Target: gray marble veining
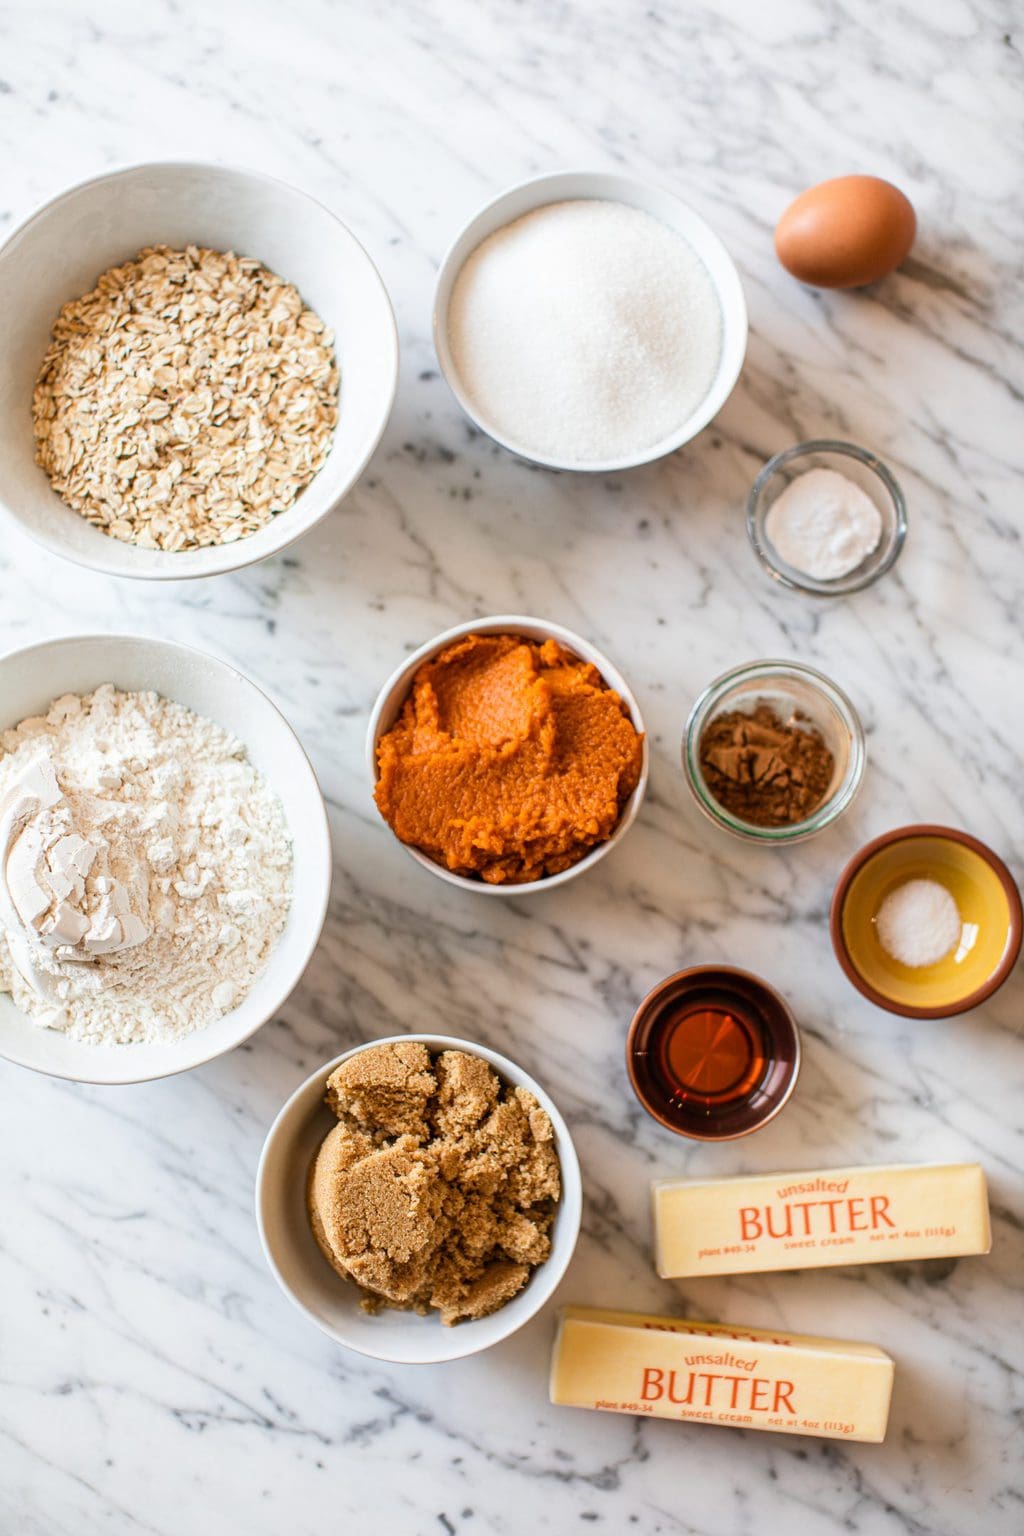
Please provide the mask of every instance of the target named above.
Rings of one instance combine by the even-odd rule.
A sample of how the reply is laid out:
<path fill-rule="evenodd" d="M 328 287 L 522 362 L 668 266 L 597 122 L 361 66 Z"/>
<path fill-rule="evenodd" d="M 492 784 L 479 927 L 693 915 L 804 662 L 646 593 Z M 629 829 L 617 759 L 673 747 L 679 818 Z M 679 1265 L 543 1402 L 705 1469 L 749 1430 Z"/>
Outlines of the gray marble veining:
<path fill-rule="evenodd" d="M 312 1532 L 357 1520 L 399 1536 L 586 1529 L 722 1536 L 799 1531 L 802 1536 L 1012 1536 L 1024 1518 L 1020 1447 L 1024 1376 L 1020 1321 L 1024 981 L 1019 972 L 988 1007 L 948 1023 L 915 1024 L 877 1013 L 848 987 L 831 957 L 825 924 L 831 887 L 844 858 L 872 834 L 911 819 L 947 820 L 992 841 L 1022 874 L 1021 547 L 1024 98 L 1020 9 L 1007 0 L 907 0 L 894 7 L 714 0 L 680 6 L 442 0 L 206 4 L 57 1 L 0 12 L 0 235 L 65 184 L 126 160 L 189 155 L 257 166 L 297 182 L 338 210 L 377 259 L 397 307 L 403 346 L 402 386 L 385 440 L 355 493 L 322 527 L 283 556 L 236 577 L 146 591 L 53 562 L 7 528 L 0 546 L 0 643 L 97 628 L 177 635 L 229 658 L 269 688 L 308 746 L 330 803 L 337 852 L 333 905 L 322 945 L 288 1006 L 243 1049 L 183 1078 L 119 1091 L 74 1087 L 4 1067 L 5 1177 L 0 1256 L 0 1530 L 21 1536 Z M 290 1308 L 264 1267 L 252 1216 L 253 1172 L 264 1132 L 283 1099 L 314 1066 L 354 1042 L 416 1026 L 466 1035 L 509 1052 L 546 1084 L 571 1121 L 586 1176 L 585 1234 L 560 1298 L 868 1338 L 899 1362 L 890 1434 L 884 1447 L 858 1447 L 557 1410 L 546 1402 L 551 1311 L 492 1353 L 441 1369 L 391 1369 L 339 1351 Z M 628 169 L 674 187 L 714 224 L 739 263 L 751 306 L 752 340 L 741 384 L 716 423 L 679 455 L 652 468 L 604 480 L 548 474 L 517 463 L 470 430 L 437 373 L 428 330 L 433 272 L 454 232 L 484 198 L 525 175 L 573 165 Z M 655 747 L 650 798 L 628 840 L 586 880 L 521 905 L 467 900 L 414 868 L 375 816 L 362 764 L 365 719 L 378 686 L 403 653 L 455 620 L 495 611 L 535 612 L 586 633 L 618 662 L 640 696 Z M 646 1191 L 650 1176 L 962 1156 L 982 1159 L 991 1179 L 996 1247 L 986 1260 L 666 1284 L 652 1273 Z M 700 820 L 678 767 L 680 730 L 695 693 L 725 666 L 771 653 L 807 659 L 835 677 L 862 711 L 871 759 L 862 795 L 839 827 L 790 852 L 750 850 Z M 644 1117 L 629 1094 L 621 1055 L 626 1021 L 645 989 L 674 967 L 716 958 L 760 970 L 789 997 L 805 1031 L 805 1066 L 793 1104 L 756 1138 L 718 1149 L 680 1143 Z M 870 445 L 891 464 L 908 494 L 912 535 L 895 572 L 874 590 L 828 605 L 776 589 L 760 572 L 743 533 L 744 496 L 764 458 L 794 440 L 831 433 Z M 892 176 L 917 204 L 921 236 L 905 270 L 867 294 L 803 290 L 776 265 L 770 229 L 792 194 L 824 176 L 857 169 Z"/>

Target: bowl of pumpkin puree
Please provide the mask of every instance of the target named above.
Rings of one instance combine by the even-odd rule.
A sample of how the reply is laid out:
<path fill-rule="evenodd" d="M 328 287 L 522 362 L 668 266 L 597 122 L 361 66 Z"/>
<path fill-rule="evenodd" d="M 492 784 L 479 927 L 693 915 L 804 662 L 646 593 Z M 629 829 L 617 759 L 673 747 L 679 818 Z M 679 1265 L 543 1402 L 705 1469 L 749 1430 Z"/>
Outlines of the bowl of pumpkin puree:
<path fill-rule="evenodd" d="M 611 662 L 584 639 L 561 626 L 513 614 L 466 622 L 437 636 L 406 659 L 382 688 L 369 723 L 367 752 L 377 810 L 409 853 L 421 864 L 450 883 L 484 894 L 516 894 L 551 888 L 591 868 L 624 836 L 639 811 L 648 779 L 648 742 L 636 698 Z"/>

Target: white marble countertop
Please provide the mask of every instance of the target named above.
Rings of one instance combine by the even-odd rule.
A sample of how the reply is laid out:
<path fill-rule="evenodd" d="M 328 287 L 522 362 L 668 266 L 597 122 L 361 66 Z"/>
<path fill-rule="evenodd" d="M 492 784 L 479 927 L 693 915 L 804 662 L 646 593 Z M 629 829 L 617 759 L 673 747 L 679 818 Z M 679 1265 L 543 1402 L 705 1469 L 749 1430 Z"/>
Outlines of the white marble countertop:
<path fill-rule="evenodd" d="M 117 1091 L 78 1087 L 3 1067 L 4 1172 L 0 1294 L 0 1528 L 17 1536 L 318 1532 L 330 1524 L 408 1536 L 569 1531 L 1009 1536 L 1022 1528 L 1022 1005 L 1021 970 L 989 1006 L 950 1022 L 913 1024 L 874 1010 L 847 985 L 827 943 L 827 902 L 841 862 L 873 833 L 928 818 L 974 830 L 1022 872 L 1021 764 L 1021 292 L 1021 28 L 1010 0 L 932 0 L 873 10 L 797 0 L 705 0 L 680 6 L 444 0 L 219 4 L 55 1 L 0 18 L 0 235 L 67 183 L 126 160 L 190 155 L 258 166 L 301 184 L 337 209 L 377 258 L 396 305 L 404 353 L 398 402 L 383 444 L 354 495 L 316 532 L 283 556 L 233 578 L 145 590 L 54 563 L 4 526 L 0 639 L 4 648 L 75 629 L 137 629 L 187 639 L 230 659 L 272 691 L 309 748 L 330 802 L 337 851 L 333 903 L 322 946 L 289 1005 L 243 1049 L 185 1077 Z M 340 1351 L 290 1307 L 263 1264 L 251 1209 L 254 1171 L 264 1132 L 285 1097 L 316 1065 L 351 1044 L 408 1027 L 460 1033 L 506 1051 L 542 1079 L 571 1121 L 585 1172 L 585 1232 L 559 1298 L 874 1340 L 899 1362 L 886 1445 L 856 1446 L 552 1409 L 546 1396 L 553 1309 L 492 1353 L 444 1368 L 388 1368 Z M 436 371 L 428 332 L 432 274 L 455 229 L 485 197 L 525 175 L 569 165 L 631 170 L 674 187 L 714 224 L 738 261 L 751 305 L 752 337 L 743 380 L 715 426 L 667 463 L 606 481 L 531 471 L 471 433 Z M 611 653 L 639 693 L 655 746 L 651 795 L 631 836 L 591 877 L 522 905 L 468 900 L 415 869 L 376 817 L 363 775 L 363 726 L 377 686 L 403 652 L 457 619 L 518 609 L 565 622 Z M 988 1259 L 668 1285 L 653 1276 L 646 1185 L 652 1175 L 782 1169 L 859 1161 L 981 1158 L 990 1176 L 996 1243 Z M 700 820 L 678 767 L 681 724 L 698 689 L 727 665 L 770 654 L 804 658 L 837 678 L 863 713 L 871 761 L 861 798 L 837 829 L 786 853 L 738 845 Z M 651 984 L 680 965 L 716 959 L 760 970 L 789 997 L 803 1027 L 806 1060 L 795 1099 L 775 1123 L 749 1140 L 713 1149 L 675 1139 L 641 1114 L 626 1084 L 622 1042 L 632 1008 Z M 794 440 L 833 433 L 872 446 L 894 467 L 910 501 L 911 539 L 894 574 L 856 598 L 824 605 L 772 587 L 746 546 L 742 503 L 762 460 Z M 918 205 L 921 237 L 905 271 L 867 295 L 803 290 L 776 265 L 770 228 L 792 194 L 824 176 L 858 169 L 892 176 Z"/>

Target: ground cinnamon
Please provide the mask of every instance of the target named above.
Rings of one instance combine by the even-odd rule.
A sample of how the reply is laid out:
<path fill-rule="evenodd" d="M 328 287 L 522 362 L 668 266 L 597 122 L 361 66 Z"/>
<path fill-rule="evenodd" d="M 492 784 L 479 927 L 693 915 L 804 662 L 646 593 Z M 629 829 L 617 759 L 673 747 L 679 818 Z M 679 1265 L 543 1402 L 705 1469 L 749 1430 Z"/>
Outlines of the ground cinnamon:
<path fill-rule="evenodd" d="M 827 795 L 833 776 L 834 758 L 819 731 L 796 715 L 783 722 L 767 702 L 760 702 L 750 714 L 730 710 L 714 718 L 704 730 L 699 745 L 700 766 L 710 793 L 730 814 L 753 825 L 771 827 L 792 825 L 806 819 Z"/>

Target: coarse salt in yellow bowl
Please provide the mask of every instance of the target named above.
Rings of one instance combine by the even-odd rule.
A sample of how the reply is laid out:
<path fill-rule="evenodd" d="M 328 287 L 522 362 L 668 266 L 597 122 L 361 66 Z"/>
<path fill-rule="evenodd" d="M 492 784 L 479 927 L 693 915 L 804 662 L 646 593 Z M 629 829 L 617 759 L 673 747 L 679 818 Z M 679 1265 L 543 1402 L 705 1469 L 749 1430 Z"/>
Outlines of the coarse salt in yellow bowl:
<path fill-rule="evenodd" d="M 868 844 L 850 862 L 837 885 L 832 905 L 831 932 L 837 959 L 854 986 L 879 1007 L 912 1018 L 941 1018 L 964 1012 L 989 998 L 1008 977 L 1020 951 L 1022 931 L 1021 899 L 1015 883 L 1004 862 L 981 842 L 963 832 L 938 826 L 924 825 L 896 829 Z M 940 960 L 930 965 L 906 966 L 887 952 L 879 937 L 877 917 L 887 897 L 911 880 L 930 880 L 942 885 L 955 900 L 961 923 L 959 943 Z"/>

